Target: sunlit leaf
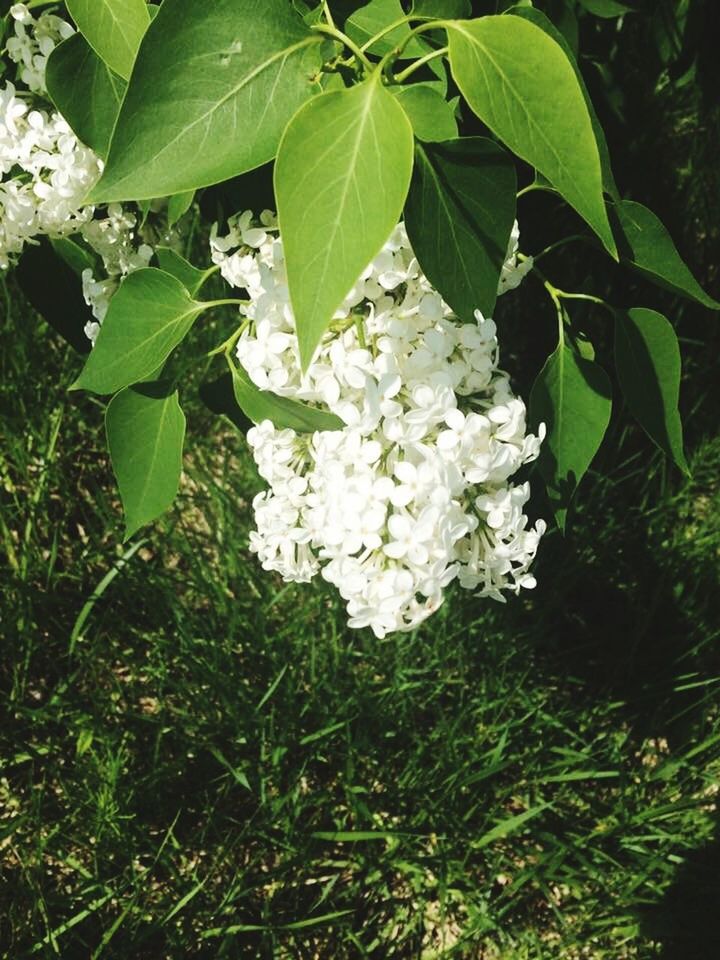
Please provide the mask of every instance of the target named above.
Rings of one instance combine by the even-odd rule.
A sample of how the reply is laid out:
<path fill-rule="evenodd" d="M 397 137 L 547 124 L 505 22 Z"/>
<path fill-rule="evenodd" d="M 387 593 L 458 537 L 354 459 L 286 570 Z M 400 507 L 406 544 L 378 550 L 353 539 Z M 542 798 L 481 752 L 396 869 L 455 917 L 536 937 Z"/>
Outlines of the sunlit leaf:
<path fill-rule="evenodd" d="M 332 317 L 369 261 L 377 254 L 399 220 L 410 181 L 413 158 L 413 131 L 404 111 L 376 74 L 366 81 L 347 90 L 328 92 L 310 101 L 294 116 L 283 137 L 275 168 L 275 186 L 291 301 L 293 306 L 303 367 L 307 366 Z"/>
<path fill-rule="evenodd" d="M 278 429 L 288 428 L 300 432 L 308 432 L 343 429 L 344 424 L 341 419 L 327 410 L 320 409 L 302 401 L 281 397 L 269 391 L 260 390 L 250 379 L 246 372 L 242 367 L 231 364 L 231 373 L 235 400 L 243 412 L 255 423 L 270 419 Z"/>
<path fill-rule="evenodd" d="M 90 195 L 94 203 L 174 195 L 228 179 L 273 159 L 284 128 L 298 107 L 321 89 L 318 80 L 323 38 L 309 29 L 285 0 L 214 0 L 210 5 L 191 0 L 165 0 L 144 38 L 112 139 L 105 173 Z"/>
<path fill-rule="evenodd" d="M 172 351 L 182 340 L 206 305 L 193 300 L 183 284 L 173 276 L 156 268 L 146 268 L 135 271 L 127 277 L 113 297 L 95 345 L 79 377 L 73 385 L 73 389 L 84 389 L 100 394 L 114 393 L 149 376 L 162 365 Z"/>
<path fill-rule="evenodd" d="M 145 0 L 66 0 L 68 11 L 89 44 L 114 73 L 127 80 L 131 74 L 139 45 L 150 22 L 150 16 Z"/>
<path fill-rule="evenodd" d="M 535 24 L 519 17 L 501 15 L 466 21 L 455 21 L 448 24 L 450 59 L 453 75 L 467 102 L 480 119 L 514 152 L 537 169 L 594 229 L 612 255 L 616 257 L 616 249 L 604 204 L 600 158 L 590 115 L 572 63 L 560 45 Z"/>

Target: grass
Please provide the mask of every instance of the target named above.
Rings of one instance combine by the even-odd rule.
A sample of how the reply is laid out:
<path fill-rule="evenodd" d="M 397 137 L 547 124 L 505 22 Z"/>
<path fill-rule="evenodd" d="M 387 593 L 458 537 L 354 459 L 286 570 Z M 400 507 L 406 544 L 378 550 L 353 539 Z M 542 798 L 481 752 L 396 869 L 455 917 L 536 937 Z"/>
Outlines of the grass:
<path fill-rule="evenodd" d="M 720 954 L 720 712 L 720 449 L 716 359 L 720 340 L 716 319 L 626 278 L 615 301 L 659 307 L 680 324 L 684 357 L 683 403 L 693 477 L 685 484 L 618 413 L 605 454 L 584 482 L 567 538 L 551 533 L 539 554 L 537 592 L 501 607 L 452 590 L 443 608 L 416 633 L 379 641 L 367 632 L 348 632 L 339 601 L 327 586 L 289 587 L 261 571 L 247 549 L 251 499 L 259 485 L 240 434 L 207 414 L 190 389 L 185 400 L 192 439 L 179 503 L 162 521 L 121 547 L 122 522 L 100 428 L 101 404 L 66 391 L 79 365 L 11 290 L 0 315 L 0 958 L 161 960 L 233 958 L 419 960 L 710 960 Z M 611 111 L 593 88 L 624 191 L 660 213 L 701 279 L 717 289 L 717 101 L 708 59 L 695 84 L 658 86 L 652 19 L 634 16 L 617 32 L 613 22 L 582 21 L 584 37 L 604 63 L 611 48 L 615 100 Z M 517 354 L 504 353 L 524 392 L 537 365 L 527 348 L 552 350 L 553 322 L 528 279 L 502 325 Z M 577 232 L 561 212 L 530 193 L 520 214 L 529 250 L 543 247 L 551 230 Z M 603 266 L 569 253 L 549 275 L 571 288 L 602 292 Z M 590 312 L 579 317 L 601 351 L 608 351 L 606 324 Z"/>
<path fill-rule="evenodd" d="M 259 485 L 239 434 L 189 402 L 192 446 L 178 508 L 122 548 L 120 512 L 101 437 L 99 404 L 67 392 L 78 362 L 25 312 L 3 320 L 0 377 L 3 435 L 0 461 L 3 715 L 0 736 L 0 956 L 83 958 L 477 958 L 501 960 L 552 958 L 707 960 L 720 947 L 720 927 L 710 905 L 720 892 L 716 799 L 720 761 L 718 591 L 720 440 L 698 442 L 692 483 L 679 488 L 643 441 L 614 429 L 626 461 L 605 479 L 589 477 L 569 539 L 549 536 L 539 566 L 540 588 L 527 599 L 501 607 L 455 591 L 426 628 L 385 641 L 344 628 L 343 610 L 329 587 L 289 587 L 261 571 L 247 549 L 249 501 Z"/>

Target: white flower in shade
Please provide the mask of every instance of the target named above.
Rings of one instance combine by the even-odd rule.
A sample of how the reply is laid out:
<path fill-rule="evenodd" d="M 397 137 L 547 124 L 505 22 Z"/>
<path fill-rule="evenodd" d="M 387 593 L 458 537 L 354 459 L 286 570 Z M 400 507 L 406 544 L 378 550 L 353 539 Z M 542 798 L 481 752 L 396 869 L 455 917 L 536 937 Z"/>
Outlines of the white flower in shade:
<path fill-rule="evenodd" d="M 57 45 L 75 33 L 72 25 L 52 13 L 42 13 L 36 20 L 27 4 L 17 3 L 9 9 L 12 31 L 5 44 L 10 67 L 14 66 L 14 80 L 0 88 L 0 269 L 7 269 L 21 255 L 26 245 L 42 235 L 54 238 L 79 234 L 98 256 L 97 269 L 86 269 L 82 275 L 83 294 L 95 317 L 86 327 L 86 335 L 94 342 L 119 281 L 130 272 L 148 264 L 154 251 L 139 238 L 136 215 L 117 204 L 111 204 L 104 215 L 82 202 L 102 172 L 102 160 L 78 140 L 63 117 L 57 113 L 47 97 L 45 75 L 47 60 Z M 244 243 L 254 238 L 244 235 Z"/>
<path fill-rule="evenodd" d="M 12 6 L 9 11 L 13 24 L 13 33 L 8 37 L 5 46 L 9 59 L 17 65 L 18 78 L 32 93 L 46 94 L 45 75 L 47 60 L 57 44 L 73 35 L 75 31 L 71 25 L 59 17 L 52 14 L 45 13 L 35 20 L 26 4 L 18 3 Z"/>
<path fill-rule="evenodd" d="M 305 582 L 318 573 L 335 585 L 347 606 L 350 627 L 370 627 L 380 638 L 393 631 L 413 629 L 442 605 L 444 589 L 455 579 L 465 587 L 497 599 L 535 585 L 529 569 L 545 526 L 540 521 L 530 530 L 523 508 L 529 496 L 529 485 L 512 486 L 508 479 L 524 464 L 537 457 L 543 433 L 527 435 L 524 403 L 513 395 L 507 375 L 499 370 L 496 325 L 476 312 L 475 323 L 461 324 L 422 274 L 401 223 L 376 259 L 366 268 L 335 317 L 331 334 L 323 341 L 307 371 L 302 375 L 292 312 L 289 303 L 282 246 L 273 217 L 265 212 L 259 224 L 247 212 L 231 220 L 227 236 L 211 235 L 212 258 L 228 281 L 245 289 L 251 301 L 241 309 L 248 321 L 236 347 L 239 361 L 259 388 L 329 407 L 345 424 L 344 429 L 301 435 L 264 421 L 247 433 L 260 474 L 271 488 L 254 499 L 256 526 L 249 543 L 265 569 L 279 572 L 284 579 Z M 517 230 L 512 236 L 501 291 L 516 279 Z"/>

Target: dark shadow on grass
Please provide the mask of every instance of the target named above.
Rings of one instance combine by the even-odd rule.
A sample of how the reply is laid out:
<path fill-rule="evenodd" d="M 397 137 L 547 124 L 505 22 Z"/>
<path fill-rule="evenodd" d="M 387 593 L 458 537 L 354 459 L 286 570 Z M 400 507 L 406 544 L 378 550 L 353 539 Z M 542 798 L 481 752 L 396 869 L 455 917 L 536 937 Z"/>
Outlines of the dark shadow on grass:
<path fill-rule="evenodd" d="M 642 920 L 642 931 L 645 936 L 662 944 L 660 960 L 708 960 L 720 956 L 720 830 L 708 844 L 690 853 L 683 865 L 678 868 L 674 881 L 657 904 L 645 911 Z"/>

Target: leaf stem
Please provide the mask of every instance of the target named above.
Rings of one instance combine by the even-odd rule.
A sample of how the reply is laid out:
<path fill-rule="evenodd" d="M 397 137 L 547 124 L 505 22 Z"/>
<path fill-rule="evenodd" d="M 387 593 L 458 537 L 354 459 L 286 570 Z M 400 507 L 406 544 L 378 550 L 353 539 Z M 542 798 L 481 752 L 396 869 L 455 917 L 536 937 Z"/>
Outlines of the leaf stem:
<path fill-rule="evenodd" d="M 403 83 L 411 74 L 424 65 L 437 57 L 444 56 L 448 53 L 449 47 L 445 46 L 437 50 L 431 52 L 427 54 L 415 61 L 409 66 L 394 76 L 394 80 L 398 83 Z"/>
<path fill-rule="evenodd" d="M 312 25 L 311 29 L 332 37 L 349 49 L 360 62 L 368 69 L 372 70 L 375 66 L 367 57 L 360 47 L 351 40 L 346 34 L 329 24 L 324 24 L 321 23 Z"/>
<path fill-rule="evenodd" d="M 207 357 L 213 357 L 223 352 L 230 363 L 230 355 L 235 345 L 243 333 L 251 322 L 251 318 L 245 318 L 236 330 L 221 344 L 206 354 Z"/>
<path fill-rule="evenodd" d="M 398 46 L 389 51 L 378 64 L 378 69 L 381 73 L 386 72 L 391 64 L 400 57 L 408 44 L 418 35 L 424 32 L 444 28 L 448 22 L 444 20 L 431 20 L 423 23 L 411 29 L 409 33 Z"/>
<path fill-rule="evenodd" d="M 367 344 L 365 336 L 365 332 L 362 317 L 357 314 L 354 321 L 360 346 L 363 350 L 367 348 Z"/>
<path fill-rule="evenodd" d="M 545 248 L 533 257 L 534 262 L 536 262 L 541 258 L 570 243 L 576 241 L 586 241 L 591 242 L 587 236 L 582 234 L 576 234 L 567 237 L 552 244 Z"/>
<path fill-rule="evenodd" d="M 412 15 L 406 15 L 401 18 L 399 18 L 382 29 L 372 36 L 362 45 L 361 49 L 365 51 L 380 39 L 397 28 L 408 22 L 412 19 Z"/>
<path fill-rule="evenodd" d="M 561 299 L 568 299 L 585 300 L 604 307 L 615 317 L 616 312 L 616 308 L 601 298 L 590 294 L 567 292 L 560 290 L 556 290 L 557 296 Z"/>
<path fill-rule="evenodd" d="M 601 298 L 590 294 L 564 291 L 558 288 L 548 280 L 540 270 L 533 266 L 533 272 L 541 282 L 552 300 L 558 314 L 559 328 L 559 342 L 564 344 L 564 321 L 569 319 L 567 313 L 562 304 L 561 300 L 584 300 L 602 306 L 614 316 L 617 312 L 616 308 Z M 525 254 L 518 253 L 518 259 L 525 261 L 529 259 Z M 570 240 L 575 238 L 566 238 Z"/>
<path fill-rule="evenodd" d="M 363 44 L 361 49 L 365 51 L 380 39 L 397 28 L 407 23 L 414 21 L 421 21 L 421 27 L 432 20 L 433 26 L 437 23 L 442 23 L 442 21 L 438 21 L 437 18 L 431 15 L 426 15 L 410 13 L 396 20 L 384 27 Z M 415 28 L 411 28 L 411 32 L 415 30 Z"/>
<path fill-rule="evenodd" d="M 544 184 L 534 181 L 516 193 L 516 197 L 519 198 L 529 193 L 537 191 L 544 191 L 557 194 L 558 192 L 555 188 L 548 184 Z"/>
<path fill-rule="evenodd" d="M 327 23 L 330 27 L 334 28 L 336 27 L 331 11 L 329 7 L 328 0 L 323 0 L 323 13 L 326 19 Z"/>
<path fill-rule="evenodd" d="M 200 301 L 205 309 L 209 309 L 226 305 L 235 305 L 240 306 L 248 304 L 251 300 L 244 300 L 232 298 L 222 299 L 212 301 Z"/>

